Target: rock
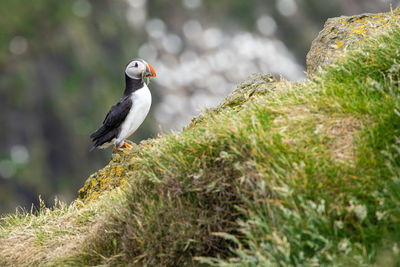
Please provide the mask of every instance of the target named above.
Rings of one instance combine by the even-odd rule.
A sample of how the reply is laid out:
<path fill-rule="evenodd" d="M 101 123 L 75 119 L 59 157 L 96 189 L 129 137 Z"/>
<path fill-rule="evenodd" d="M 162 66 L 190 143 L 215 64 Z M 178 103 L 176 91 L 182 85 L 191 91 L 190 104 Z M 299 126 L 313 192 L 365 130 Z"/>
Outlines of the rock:
<path fill-rule="evenodd" d="M 239 84 L 237 88 L 230 94 L 226 98 L 217 108 L 217 110 L 226 108 L 227 107 L 233 107 L 238 106 L 242 104 L 248 100 L 251 96 L 256 95 L 261 95 L 265 94 L 270 91 L 273 91 L 276 87 L 277 80 L 270 74 L 252 74 L 243 82 Z"/>
<path fill-rule="evenodd" d="M 183 129 L 188 129 L 192 127 L 203 120 L 205 114 L 209 112 L 218 113 L 226 108 L 232 108 L 234 109 L 239 108 L 253 96 L 262 95 L 274 90 L 278 81 L 270 74 L 252 74 L 244 81 L 238 85 L 237 89 L 236 89 L 226 97 L 224 101 L 215 108 L 210 109 L 206 110 L 204 114 L 201 114 L 191 120 L 190 124 Z"/>
<path fill-rule="evenodd" d="M 371 14 L 367 13 L 348 17 L 344 16 L 328 19 L 324 26 L 323 30 L 319 33 L 316 39 L 312 43 L 311 48 L 307 55 L 306 62 L 308 75 L 312 75 L 325 65 L 334 62 L 338 55 L 342 54 L 344 50 L 351 46 L 354 43 L 363 42 L 368 37 L 384 32 L 386 27 L 399 23 L 400 17 L 400 7 L 395 10 L 387 13 Z"/>
<path fill-rule="evenodd" d="M 86 181 L 84 185 L 78 192 L 78 197 L 74 205 L 81 206 L 94 200 L 98 198 L 98 197 L 102 192 L 111 190 L 122 185 L 126 182 L 128 169 L 129 169 L 125 164 L 130 161 L 128 159 L 132 157 L 132 153 L 137 149 L 137 145 L 127 139 L 126 142 L 133 146 L 131 151 L 126 150 L 120 151 L 113 150 L 111 161 L 102 169 L 91 175 Z"/>

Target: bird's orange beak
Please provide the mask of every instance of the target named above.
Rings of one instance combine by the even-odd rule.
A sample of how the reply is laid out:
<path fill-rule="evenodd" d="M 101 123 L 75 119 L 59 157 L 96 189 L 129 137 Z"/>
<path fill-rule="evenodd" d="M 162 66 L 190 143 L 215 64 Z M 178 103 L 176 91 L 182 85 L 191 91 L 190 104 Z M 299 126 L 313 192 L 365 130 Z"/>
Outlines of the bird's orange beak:
<path fill-rule="evenodd" d="M 147 63 L 146 73 L 146 77 L 156 77 L 156 73 L 151 65 Z"/>

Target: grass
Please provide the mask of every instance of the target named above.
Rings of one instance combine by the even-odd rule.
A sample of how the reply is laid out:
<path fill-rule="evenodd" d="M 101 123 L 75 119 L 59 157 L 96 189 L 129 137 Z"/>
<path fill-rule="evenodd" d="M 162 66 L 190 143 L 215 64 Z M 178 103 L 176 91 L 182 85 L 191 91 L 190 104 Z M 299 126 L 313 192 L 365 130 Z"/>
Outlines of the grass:
<path fill-rule="evenodd" d="M 0 263 L 1 266 L 23 266 L 44 265 L 55 260 L 66 252 L 71 253 L 76 250 L 79 250 L 83 241 L 82 237 L 89 228 L 90 223 L 97 213 L 96 209 L 94 206 L 79 210 L 73 206 L 68 206 L 56 200 L 53 208 L 46 208 L 41 200 L 40 203 L 40 208 L 29 212 L 22 210 L 18 210 L 14 213 L 2 218 L 0 230 L 0 252 L 1 250 Z"/>
<path fill-rule="evenodd" d="M 59 205 L 50 209 L 42 206 L 38 212 L 19 212 L 2 219 L 0 231 L 0 265 L 28 265 L 32 264 L 84 266 L 137 264 L 177 266 L 186 265 L 244 266 L 341 265 L 349 266 L 372 265 L 398 266 L 400 262 L 400 131 L 400 29 L 395 27 L 389 32 L 354 48 L 332 65 L 306 82 L 292 83 L 283 80 L 262 94 L 255 94 L 241 103 L 227 106 L 218 112 L 208 111 L 184 130 L 144 142 L 128 155 L 121 164 L 126 171 L 127 179 L 126 187 L 102 194 L 98 201 L 93 201 L 79 209 L 74 206 Z M 20 251 L 30 251 L 27 257 Z"/>

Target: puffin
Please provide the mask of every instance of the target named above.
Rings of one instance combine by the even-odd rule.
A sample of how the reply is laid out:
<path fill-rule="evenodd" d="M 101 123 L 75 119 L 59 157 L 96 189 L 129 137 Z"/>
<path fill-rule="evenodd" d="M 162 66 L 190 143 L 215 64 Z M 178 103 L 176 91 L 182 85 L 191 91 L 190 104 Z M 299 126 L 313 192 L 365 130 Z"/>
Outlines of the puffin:
<path fill-rule="evenodd" d="M 125 72 L 125 89 L 123 95 L 115 105 L 111 107 L 104 120 L 100 128 L 90 135 L 93 145 L 92 150 L 96 148 L 105 148 L 114 144 L 116 149 L 120 151 L 124 148 L 130 149 L 133 147 L 124 140 L 135 132 L 143 122 L 149 112 L 152 100 L 150 91 L 147 85 L 152 77 L 156 77 L 156 73 L 151 65 L 144 60 L 143 59 L 135 58 L 128 63 Z"/>

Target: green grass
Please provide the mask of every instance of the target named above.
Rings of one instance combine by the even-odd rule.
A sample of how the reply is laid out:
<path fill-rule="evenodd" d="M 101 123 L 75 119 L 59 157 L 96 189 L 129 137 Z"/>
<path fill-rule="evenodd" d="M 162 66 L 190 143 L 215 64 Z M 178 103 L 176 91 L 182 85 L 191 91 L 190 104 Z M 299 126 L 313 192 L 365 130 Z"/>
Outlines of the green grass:
<path fill-rule="evenodd" d="M 274 88 L 261 95 L 256 93 L 244 103 L 227 106 L 219 112 L 209 111 L 182 132 L 162 136 L 142 143 L 121 164 L 128 171 L 128 182 L 125 188 L 101 195 L 100 201 L 89 203 L 81 209 L 66 206 L 49 209 L 42 207 L 38 213 L 19 213 L 3 218 L 0 229 L 0 264 L 28 264 L 30 260 L 17 254 L 21 248 L 12 244 L 17 242 L 23 246 L 39 253 L 31 254 L 30 262 L 78 266 L 93 265 L 143 264 L 172 266 L 206 264 L 221 266 L 250 266 L 335 265 L 356 266 L 369 264 L 395 266 L 400 265 L 400 78 L 400 30 L 396 28 L 390 32 L 351 50 L 342 58 L 309 81 L 302 83 L 279 82 Z M 59 253 L 47 253 L 57 248 L 61 248 Z"/>

